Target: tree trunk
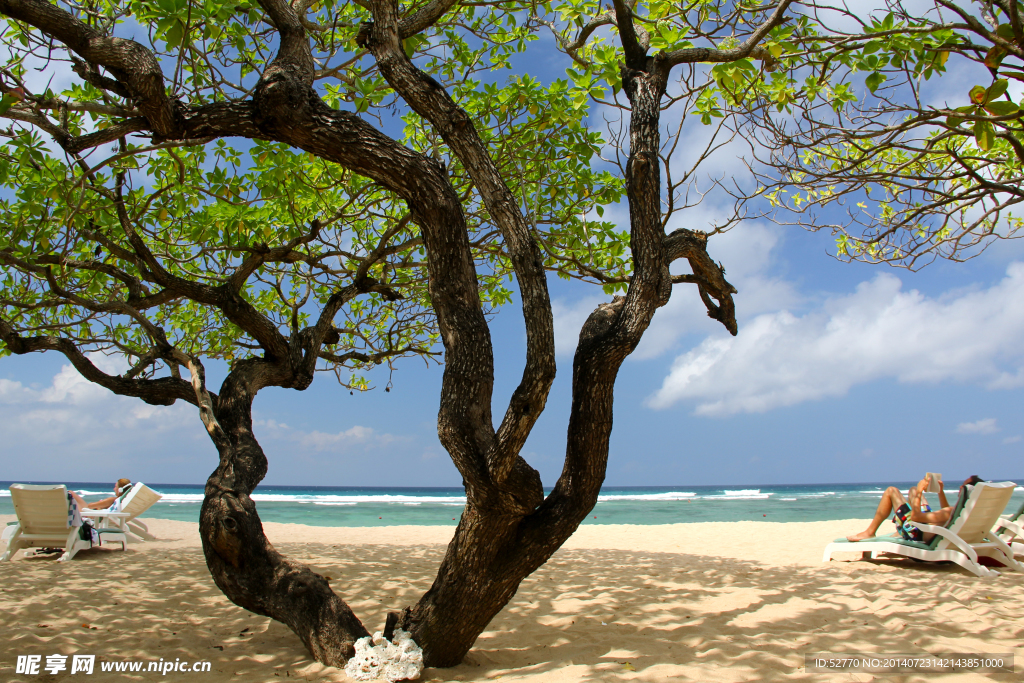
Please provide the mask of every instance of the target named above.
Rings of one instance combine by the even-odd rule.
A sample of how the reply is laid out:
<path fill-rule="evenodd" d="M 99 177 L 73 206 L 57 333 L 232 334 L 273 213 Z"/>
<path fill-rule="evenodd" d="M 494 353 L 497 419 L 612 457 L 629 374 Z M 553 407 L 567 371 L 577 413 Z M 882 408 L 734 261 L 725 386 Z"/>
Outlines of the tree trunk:
<path fill-rule="evenodd" d="M 502 504 L 502 490 L 486 496 L 487 486 L 467 489 L 467 507 L 432 586 L 416 605 L 403 611 L 398 624 L 410 632 L 423 649 L 426 665 L 450 667 L 461 662 L 481 632 L 515 594 L 521 581 L 546 562 L 577 528 L 596 503 L 605 476 L 612 425 L 615 380 L 622 362 L 635 349 L 658 307 L 665 305 L 671 294 L 671 281 L 664 246 L 665 234 L 660 221 L 659 108 L 665 85 L 664 73 L 655 68 L 652 73 L 623 68 L 624 87 L 632 103 L 631 144 L 626 180 L 631 222 L 631 247 L 635 265 L 634 276 L 625 298 L 619 297 L 595 310 L 582 329 L 573 365 L 573 388 L 566 457 L 563 472 L 552 493 L 535 509 L 516 509 Z"/>
<path fill-rule="evenodd" d="M 249 382 L 233 373 L 224 382 L 214 413 L 224 433 L 224 439 L 215 439 L 220 456 L 220 464 L 207 481 L 200 517 L 200 532 L 207 564 L 216 584 L 232 602 L 255 613 L 278 620 L 293 629 L 317 661 L 341 667 L 354 653 L 354 641 L 369 634 L 351 610 L 332 590 L 325 578 L 304 565 L 292 562 L 275 550 L 264 534 L 261 521 L 250 495 L 267 472 L 267 458 L 252 432 L 251 407 L 255 392 L 250 391 Z"/>

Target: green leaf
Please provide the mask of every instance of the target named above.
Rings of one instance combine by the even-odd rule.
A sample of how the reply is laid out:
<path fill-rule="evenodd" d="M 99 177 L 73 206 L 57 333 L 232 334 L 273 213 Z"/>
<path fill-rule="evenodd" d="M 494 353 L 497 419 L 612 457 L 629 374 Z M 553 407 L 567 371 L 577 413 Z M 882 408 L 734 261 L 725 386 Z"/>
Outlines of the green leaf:
<path fill-rule="evenodd" d="M 997 80 L 987 89 L 985 102 L 986 104 L 994 100 L 1002 95 L 1007 91 L 1008 85 L 1008 81 L 1004 79 Z"/>
<path fill-rule="evenodd" d="M 874 93 L 879 86 L 886 80 L 886 76 L 878 71 L 874 71 L 865 80 L 865 84 L 871 93 Z"/>
<path fill-rule="evenodd" d="M 987 96 L 987 89 L 980 85 L 975 85 L 969 92 L 969 96 L 972 102 L 979 104 L 984 104 Z"/>
<path fill-rule="evenodd" d="M 995 132 L 991 122 L 984 120 L 979 120 L 974 127 L 974 131 L 976 142 L 981 149 L 987 151 L 991 149 L 995 141 Z"/>
<path fill-rule="evenodd" d="M 948 126 L 954 127 L 958 127 L 964 120 L 963 118 L 950 116 L 946 118 L 946 122 Z"/>
<path fill-rule="evenodd" d="M 1019 109 L 1018 105 L 1012 102 L 1006 101 L 1001 101 L 997 102 L 991 102 L 984 107 L 990 113 L 997 116 L 1005 116 L 1018 113 Z"/>
<path fill-rule="evenodd" d="M 4 94 L 2 98 L 0 98 L 0 115 L 6 114 L 7 111 L 15 104 L 20 100 L 7 94 Z"/>

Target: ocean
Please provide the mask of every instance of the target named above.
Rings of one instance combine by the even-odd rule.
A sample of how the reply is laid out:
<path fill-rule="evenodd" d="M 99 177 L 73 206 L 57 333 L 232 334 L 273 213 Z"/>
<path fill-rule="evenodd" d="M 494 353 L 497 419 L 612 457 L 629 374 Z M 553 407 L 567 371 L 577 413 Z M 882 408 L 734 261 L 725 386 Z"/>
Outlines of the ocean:
<path fill-rule="evenodd" d="M 856 483 L 771 486 L 718 486 L 604 487 L 596 506 L 587 518 L 585 524 L 629 524 L 646 525 L 694 522 L 753 521 L 790 522 L 872 518 L 886 484 Z M 455 525 L 466 502 L 462 488 L 428 488 L 260 486 L 253 495 L 262 521 L 327 526 Z M 164 496 L 144 516 L 197 522 L 203 495 L 203 485 L 147 484 Z M 72 482 L 67 484 L 90 502 L 111 495 L 109 484 Z M 8 486 L 13 482 L 0 482 L 0 514 L 14 514 Z M 1006 512 L 1015 512 L 1024 502 L 1024 487 L 1018 486 Z M 927 500 L 937 508 L 937 496 L 929 493 Z M 906 482 L 897 484 L 904 492 L 914 483 Z M 837 529 L 837 533 L 855 532 L 860 529 Z M 957 493 L 950 490 L 951 503 Z"/>

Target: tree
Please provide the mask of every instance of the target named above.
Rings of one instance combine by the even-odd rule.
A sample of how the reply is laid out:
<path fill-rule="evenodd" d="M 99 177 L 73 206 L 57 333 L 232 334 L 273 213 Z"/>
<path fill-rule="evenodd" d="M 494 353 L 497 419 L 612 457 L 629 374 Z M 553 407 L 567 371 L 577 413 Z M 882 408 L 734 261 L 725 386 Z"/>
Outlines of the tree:
<path fill-rule="evenodd" d="M 624 86 L 634 104 L 633 139 L 625 182 L 631 208 L 630 262 L 612 226 L 585 220 L 592 206 L 616 200 L 617 186 L 586 165 L 598 141 L 576 114 L 591 88 L 560 83 L 544 89 L 525 78 L 505 88 L 458 86 L 485 58 L 499 65 L 539 24 L 508 28 L 527 7 L 508 2 L 489 6 L 481 18 L 448 2 L 429 2 L 403 13 L 389 0 L 361 6 L 266 0 L 257 5 L 180 2 L 53 4 L 44 0 L 0 0 L 11 59 L 4 72 L 4 116 L 30 126 L 8 128 L 3 173 L 13 196 L 5 199 L 4 286 L 0 337 L 8 354 L 54 350 L 65 355 L 85 377 L 117 393 L 162 405 L 183 400 L 196 406 L 221 459 L 206 488 L 200 523 L 204 552 L 215 582 L 234 603 L 288 624 L 320 662 L 342 664 L 366 629 L 324 578 L 280 555 L 266 540 L 250 494 L 266 472 L 267 459 L 252 433 L 251 405 L 266 385 L 305 389 L 316 371 L 377 363 L 402 354 L 428 353 L 434 323 L 445 351 L 438 432 L 465 481 L 467 506 L 431 590 L 396 618 L 424 649 L 427 665 L 455 665 L 528 574 L 546 561 L 593 508 L 604 477 L 615 374 L 677 282 L 696 283 L 710 314 L 736 333 L 730 286 L 707 255 L 705 235 L 684 229 L 665 235 L 659 206 L 658 117 L 671 63 L 652 59 L 629 32 Z M 543 407 L 555 372 L 552 317 L 544 268 L 599 281 L 626 294 L 596 309 L 582 331 L 574 363 L 573 398 L 565 470 L 546 498 L 538 475 L 518 454 Z M 523 377 L 497 430 L 490 417 L 493 361 L 484 305 L 505 298 L 499 282 L 509 270 L 517 276 L 529 346 Z M 78 79 L 61 93 L 33 92 L 24 75 L 36 66 L 55 72 L 68 60 Z M 384 133 L 391 91 L 408 105 L 406 145 Z M 122 353 L 133 366 L 118 377 L 102 372 L 88 357 L 96 350 Z M 201 356 L 227 359 L 231 370 L 216 394 L 206 387 Z M 453 59 L 434 59 L 425 33 L 446 37 Z M 669 263 L 687 258 L 694 273 L 672 278 Z M 251 139 L 248 160 L 222 138 Z M 558 125 L 554 142 L 535 131 Z M 473 49 L 468 37 L 484 35 L 485 47 Z M 617 14 L 626 26 L 631 9 L 620 4 Z M 142 134 L 149 144 L 128 143 L 128 136 Z M 417 54 L 433 75 L 412 63 Z"/>
<path fill-rule="evenodd" d="M 676 284 L 694 284 L 710 316 L 737 334 L 732 287 L 707 252 L 708 232 L 665 227 L 689 208 L 694 169 L 678 174 L 673 155 L 693 135 L 680 124 L 690 113 L 712 127 L 697 164 L 730 142 L 747 141 L 757 189 L 716 180 L 738 198 L 737 212 L 709 233 L 734 225 L 761 196 L 800 212 L 852 199 L 863 202 L 862 232 L 838 223 L 839 255 L 912 264 L 924 253 L 960 257 L 964 249 L 1019 228 L 1019 219 L 1001 216 L 1020 200 L 1020 106 L 1007 97 L 1009 80 L 1019 80 L 1024 39 L 1017 3 L 980 3 L 976 12 L 939 0 L 932 15 L 917 16 L 897 3 L 867 20 L 827 5 L 704 0 L 688 3 L 570 0 L 551 3 L 430 0 L 401 9 L 395 0 L 297 0 L 50 3 L 46 0 L 0 0 L 8 22 L 0 113 L 12 121 L 0 170 L 5 186 L 1 336 L 5 354 L 57 350 L 94 383 L 154 403 L 195 404 L 221 459 L 206 488 L 200 524 L 206 561 L 218 585 L 234 603 L 288 624 L 320 662 L 341 664 L 367 629 L 324 578 L 278 554 L 266 540 L 250 494 L 266 472 L 267 459 L 251 430 L 251 402 L 266 385 L 305 389 L 317 370 L 334 371 L 350 388 L 366 388 L 360 370 L 407 354 L 430 355 L 438 338 L 445 358 L 437 433 L 465 481 L 467 506 L 430 590 L 388 621 L 411 632 L 431 666 L 455 665 L 526 577 L 554 553 L 595 505 L 607 465 L 615 376 Z M 602 284 L 613 299 L 594 310 L 582 329 L 573 362 L 572 400 L 563 473 L 546 497 L 539 476 L 519 454 L 545 403 L 556 370 L 547 271 Z M 503 283 L 514 274 L 528 334 L 523 376 L 497 429 L 492 420 L 493 359 L 486 313 L 512 296 Z M 519 74 L 500 86 L 488 71 L 505 68 L 546 30 L 570 61 L 569 78 L 548 84 Z M 952 56 L 986 65 L 993 83 L 972 89 L 965 104 L 931 106 L 920 96 L 919 83 L 945 71 Z M 593 102 L 610 118 L 614 176 L 597 156 L 608 149 L 585 119 Z M 117 352 L 131 361 L 123 375 L 104 374 L 88 357 L 92 351 Z M 216 393 L 206 388 L 202 358 L 227 359 L 231 371 Z M 29 83 L 32 68 L 66 79 L 66 63 L 77 77 L 59 93 Z M 629 205 L 628 234 L 598 216 L 624 193 Z M 833 16 L 856 22 L 853 29 L 828 27 Z M 670 265 L 684 259 L 693 272 L 672 275 Z M 663 132 L 663 111 L 684 112 Z"/>

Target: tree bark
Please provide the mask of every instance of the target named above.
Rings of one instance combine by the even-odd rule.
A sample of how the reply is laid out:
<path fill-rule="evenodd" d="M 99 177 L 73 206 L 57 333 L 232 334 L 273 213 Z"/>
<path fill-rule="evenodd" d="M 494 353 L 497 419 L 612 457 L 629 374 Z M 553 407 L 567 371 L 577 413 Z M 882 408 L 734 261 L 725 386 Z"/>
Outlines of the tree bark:
<path fill-rule="evenodd" d="M 282 622 L 295 632 L 317 661 L 341 667 L 354 653 L 354 641 L 370 634 L 351 610 L 333 591 L 325 578 L 304 565 L 290 561 L 278 552 L 265 536 L 251 493 L 267 472 L 267 459 L 252 431 L 251 409 L 258 385 L 254 380 L 261 370 L 250 365 L 232 371 L 223 384 L 214 409 L 218 434 L 213 434 L 221 462 L 208 479 L 200 515 L 200 532 L 206 561 L 216 584 L 232 602 L 253 612 Z"/>

